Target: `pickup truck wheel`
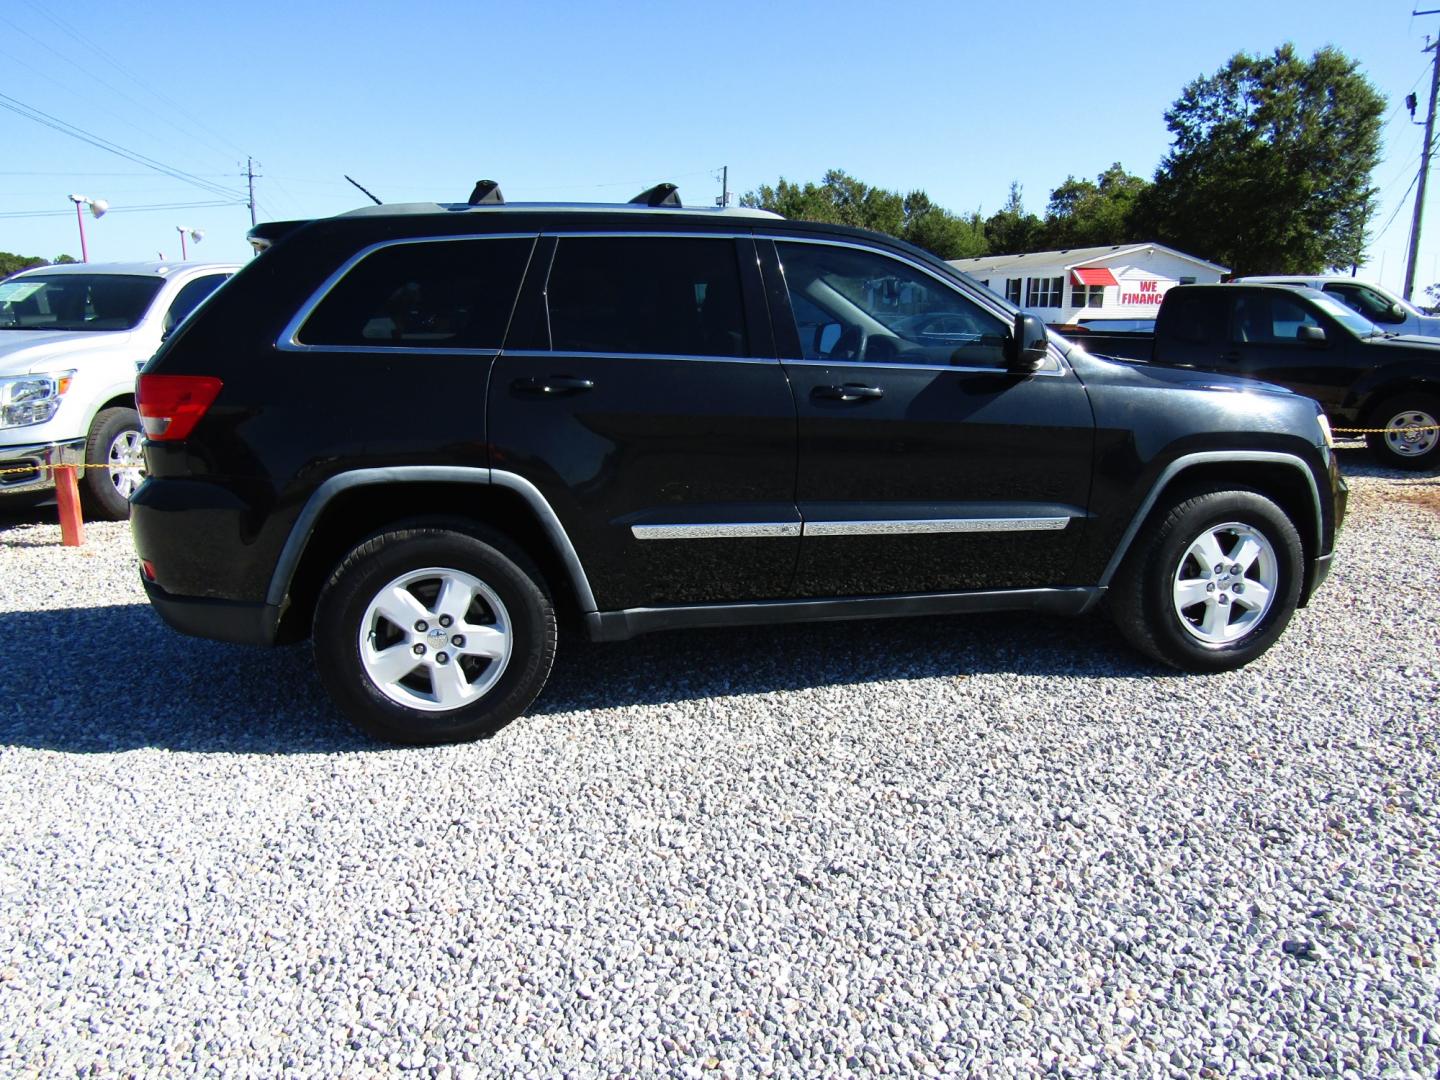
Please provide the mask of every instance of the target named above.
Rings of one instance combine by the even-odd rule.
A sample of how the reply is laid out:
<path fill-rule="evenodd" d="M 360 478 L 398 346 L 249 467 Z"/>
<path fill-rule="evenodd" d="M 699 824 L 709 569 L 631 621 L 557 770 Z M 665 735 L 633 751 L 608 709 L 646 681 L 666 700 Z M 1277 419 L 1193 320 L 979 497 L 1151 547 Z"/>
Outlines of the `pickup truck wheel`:
<path fill-rule="evenodd" d="M 1298 604 L 1304 555 L 1295 526 L 1275 502 L 1251 490 L 1210 491 L 1186 497 L 1152 519 L 1136 540 L 1111 589 L 1111 607 L 1120 630 L 1138 649 L 1176 668 L 1196 672 L 1217 672 L 1241 667 L 1267 650 L 1282 633 Z"/>
<path fill-rule="evenodd" d="M 144 479 L 143 434 L 138 414 L 134 409 L 120 407 L 101 410 L 93 421 L 87 439 L 85 457 L 86 466 L 80 487 L 87 514 L 95 519 L 124 520 L 129 517 L 129 497 Z"/>
<path fill-rule="evenodd" d="M 1369 426 L 1386 430 L 1366 435 L 1367 444 L 1373 455 L 1384 465 L 1405 470 L 1423 470 L 1440 468 L 1440 431 L 1435 430 L 1440 423 L 1440 399 L 1433 395 L 1414 393 L 1393 398 L 1371 413 Z"/>
<path fill-rule="evenodd" d="M 417 746 L 467 741 L 494 733 L 519 715 L 537 696 L 549 675 L 557 641 L 553 605 L 534 566 L 502 537 L 441 528 L 419 527 L 382 532 L 367 539 L 346 556 L 321 592 L 314 619 L 313 646 L 320 677 L 337 706 L 361 729 L 380 740 Z"/>

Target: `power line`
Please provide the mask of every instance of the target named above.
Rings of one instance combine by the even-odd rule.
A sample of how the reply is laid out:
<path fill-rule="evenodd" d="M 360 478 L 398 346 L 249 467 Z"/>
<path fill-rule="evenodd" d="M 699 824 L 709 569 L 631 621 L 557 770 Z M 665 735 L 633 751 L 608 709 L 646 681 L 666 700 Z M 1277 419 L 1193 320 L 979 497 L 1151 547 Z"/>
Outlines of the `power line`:
<path fill-rule="evenodd" d="M 117 60 L 114 56 L 35 0 L 27 0 L 28 5 L 72 38 L 88 47 L 121 74 L 186 119 L 200 131 L 207 131 L 233 151 L 239 153 L 246 153 L 221 134 L 187 111 L 180 104 L 158 91 Z M 225 156 L 229 156 L 229 152 L 222 152 Z"/>
<path fill-rule="evenodd" d="M 106 210 L 107 214 L 134 212 L 168 211 L 172 210 L 234 206 L 234 202 L 214 200 L 194 202 L 153 204 L 113 207 Z M 61 216 L 66 217 L 73 216 L 73 210 L 38 210 L 36 211 L 12 211 L 0 212 L 0 219 L 23 219 Z"/>
<path fill-rule="evenodd" d="M 103 78 L 89 67 L 68 56 L 5 16 L 0 15 L 0 20 L 11 28 L 100 86 L 110 95 L 122 99 L 138 110 L 158 119 L 172 127 L 190 141 L 207 142 L 204 138 L 175 124 L 173 120 L 162 115 Z M 162 141 L 156 133 L 141 126 L 101 104 L 103 109 L 122 123 L 150 139 L 158 142 Z M 44 71 L 38 73 L 63 87 L 67 86 Z M 229 157 L 228 153 L 210 145 L 211 151 Z M 75 84 L 74 77 L 70 75 L 68 89 L 73 91 Z"/>
<path fill-rule="evenodd" d="M 57 118 L 6 94 L 0 93 L 0 107 L 38 123 L 130 161 L 225 198 L 239 199 L 239 193 L 210 182 L 195 174 L 170 166 Z"/>

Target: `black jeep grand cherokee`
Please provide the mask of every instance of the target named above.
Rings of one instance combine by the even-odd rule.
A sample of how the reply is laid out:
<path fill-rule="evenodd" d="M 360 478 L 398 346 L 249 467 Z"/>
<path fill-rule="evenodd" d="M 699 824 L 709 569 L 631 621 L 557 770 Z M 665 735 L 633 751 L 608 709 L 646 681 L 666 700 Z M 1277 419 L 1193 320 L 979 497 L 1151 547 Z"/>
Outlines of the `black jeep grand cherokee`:
<path fill-rule="evenodd" d="M 603 641 L 666 628 L 1020 609 L 1081 614 L 1105 599 L 1124 633 L 1145 653 L 1192 672 L 1237 668 L 1268 648 L 1327 573 L 1346 493 L 1313 401 L 1248 380 L 1100 360 L 1068 344 L 926 253 L 884 236 L 741 210 L 689 211 L 651 196 L 624 206 L 502 205 L 493 192 L 475 205 L 378 206 L 329 219 L 259 226 L 251 239 L 265 251 L 169 339 L 138 380 L 149 477 L 133 497 L 133 532 L 150 600 L 174 628 L 220 640 L 267 644 L 312 637 L 319 673 L 339 706 L 366 731 L 409 744 L 469 739 L 495 730 L 523 711 L 542 688 L 555 654 L 558 612 Z"/>

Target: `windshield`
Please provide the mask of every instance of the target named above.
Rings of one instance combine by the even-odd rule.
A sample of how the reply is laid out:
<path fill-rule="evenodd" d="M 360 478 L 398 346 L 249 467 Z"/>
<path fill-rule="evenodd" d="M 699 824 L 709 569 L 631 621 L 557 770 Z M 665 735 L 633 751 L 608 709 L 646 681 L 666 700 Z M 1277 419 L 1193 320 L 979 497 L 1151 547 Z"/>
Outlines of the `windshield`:
<path fill-rule="evenodd" d="M 1349 307 L 1324 294 L 1311 294 L 1310 298 L 1314 305 L 1339 322 L 1354 334 L 1363 337 L 1371 336 L 1383 332 L 1374 323 Z"/>
<path fill-rule="evenodd" d="M 141 320 L 164 283 L 161 277 L 96 273 L 29 275 L 0 283 L 0 329 L 87 331 L 120 331 L 133 329 Z"/>

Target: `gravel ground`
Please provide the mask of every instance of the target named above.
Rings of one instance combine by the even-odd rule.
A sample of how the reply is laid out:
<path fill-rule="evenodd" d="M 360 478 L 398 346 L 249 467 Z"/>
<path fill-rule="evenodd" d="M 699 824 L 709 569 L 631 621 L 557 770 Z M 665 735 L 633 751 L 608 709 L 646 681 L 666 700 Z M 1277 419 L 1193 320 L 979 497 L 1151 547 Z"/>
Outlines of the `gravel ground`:
<path fill-rule="evenodd" d="M 434 750 L 389 750 L 354 736 L 322 697 L 305 650 L 252 650 L 181 638 L 144 606 L 125 525 L 90 525 L 86 549 L 60 549 L 50 510 L 0 520 L 0 614 L 5 692 L 0 718 L 0 1073 L 472 1076 L 1088 1074 L 1166 1076 L 1435 1076 L 1440 1067 L 1440 772 L 1436 771 L 1440 707 L 1440 480 L 1380 472 L 1350 450 L 1351 511 L 1333 578 L 1272 652 L 1241 673 L 1184 678 L 1137 659 L 1103 621 L 984 617 L 674 634 L 603 647 L 565 640 L 552 683 L 530 714 L 487 743 Z"/>

